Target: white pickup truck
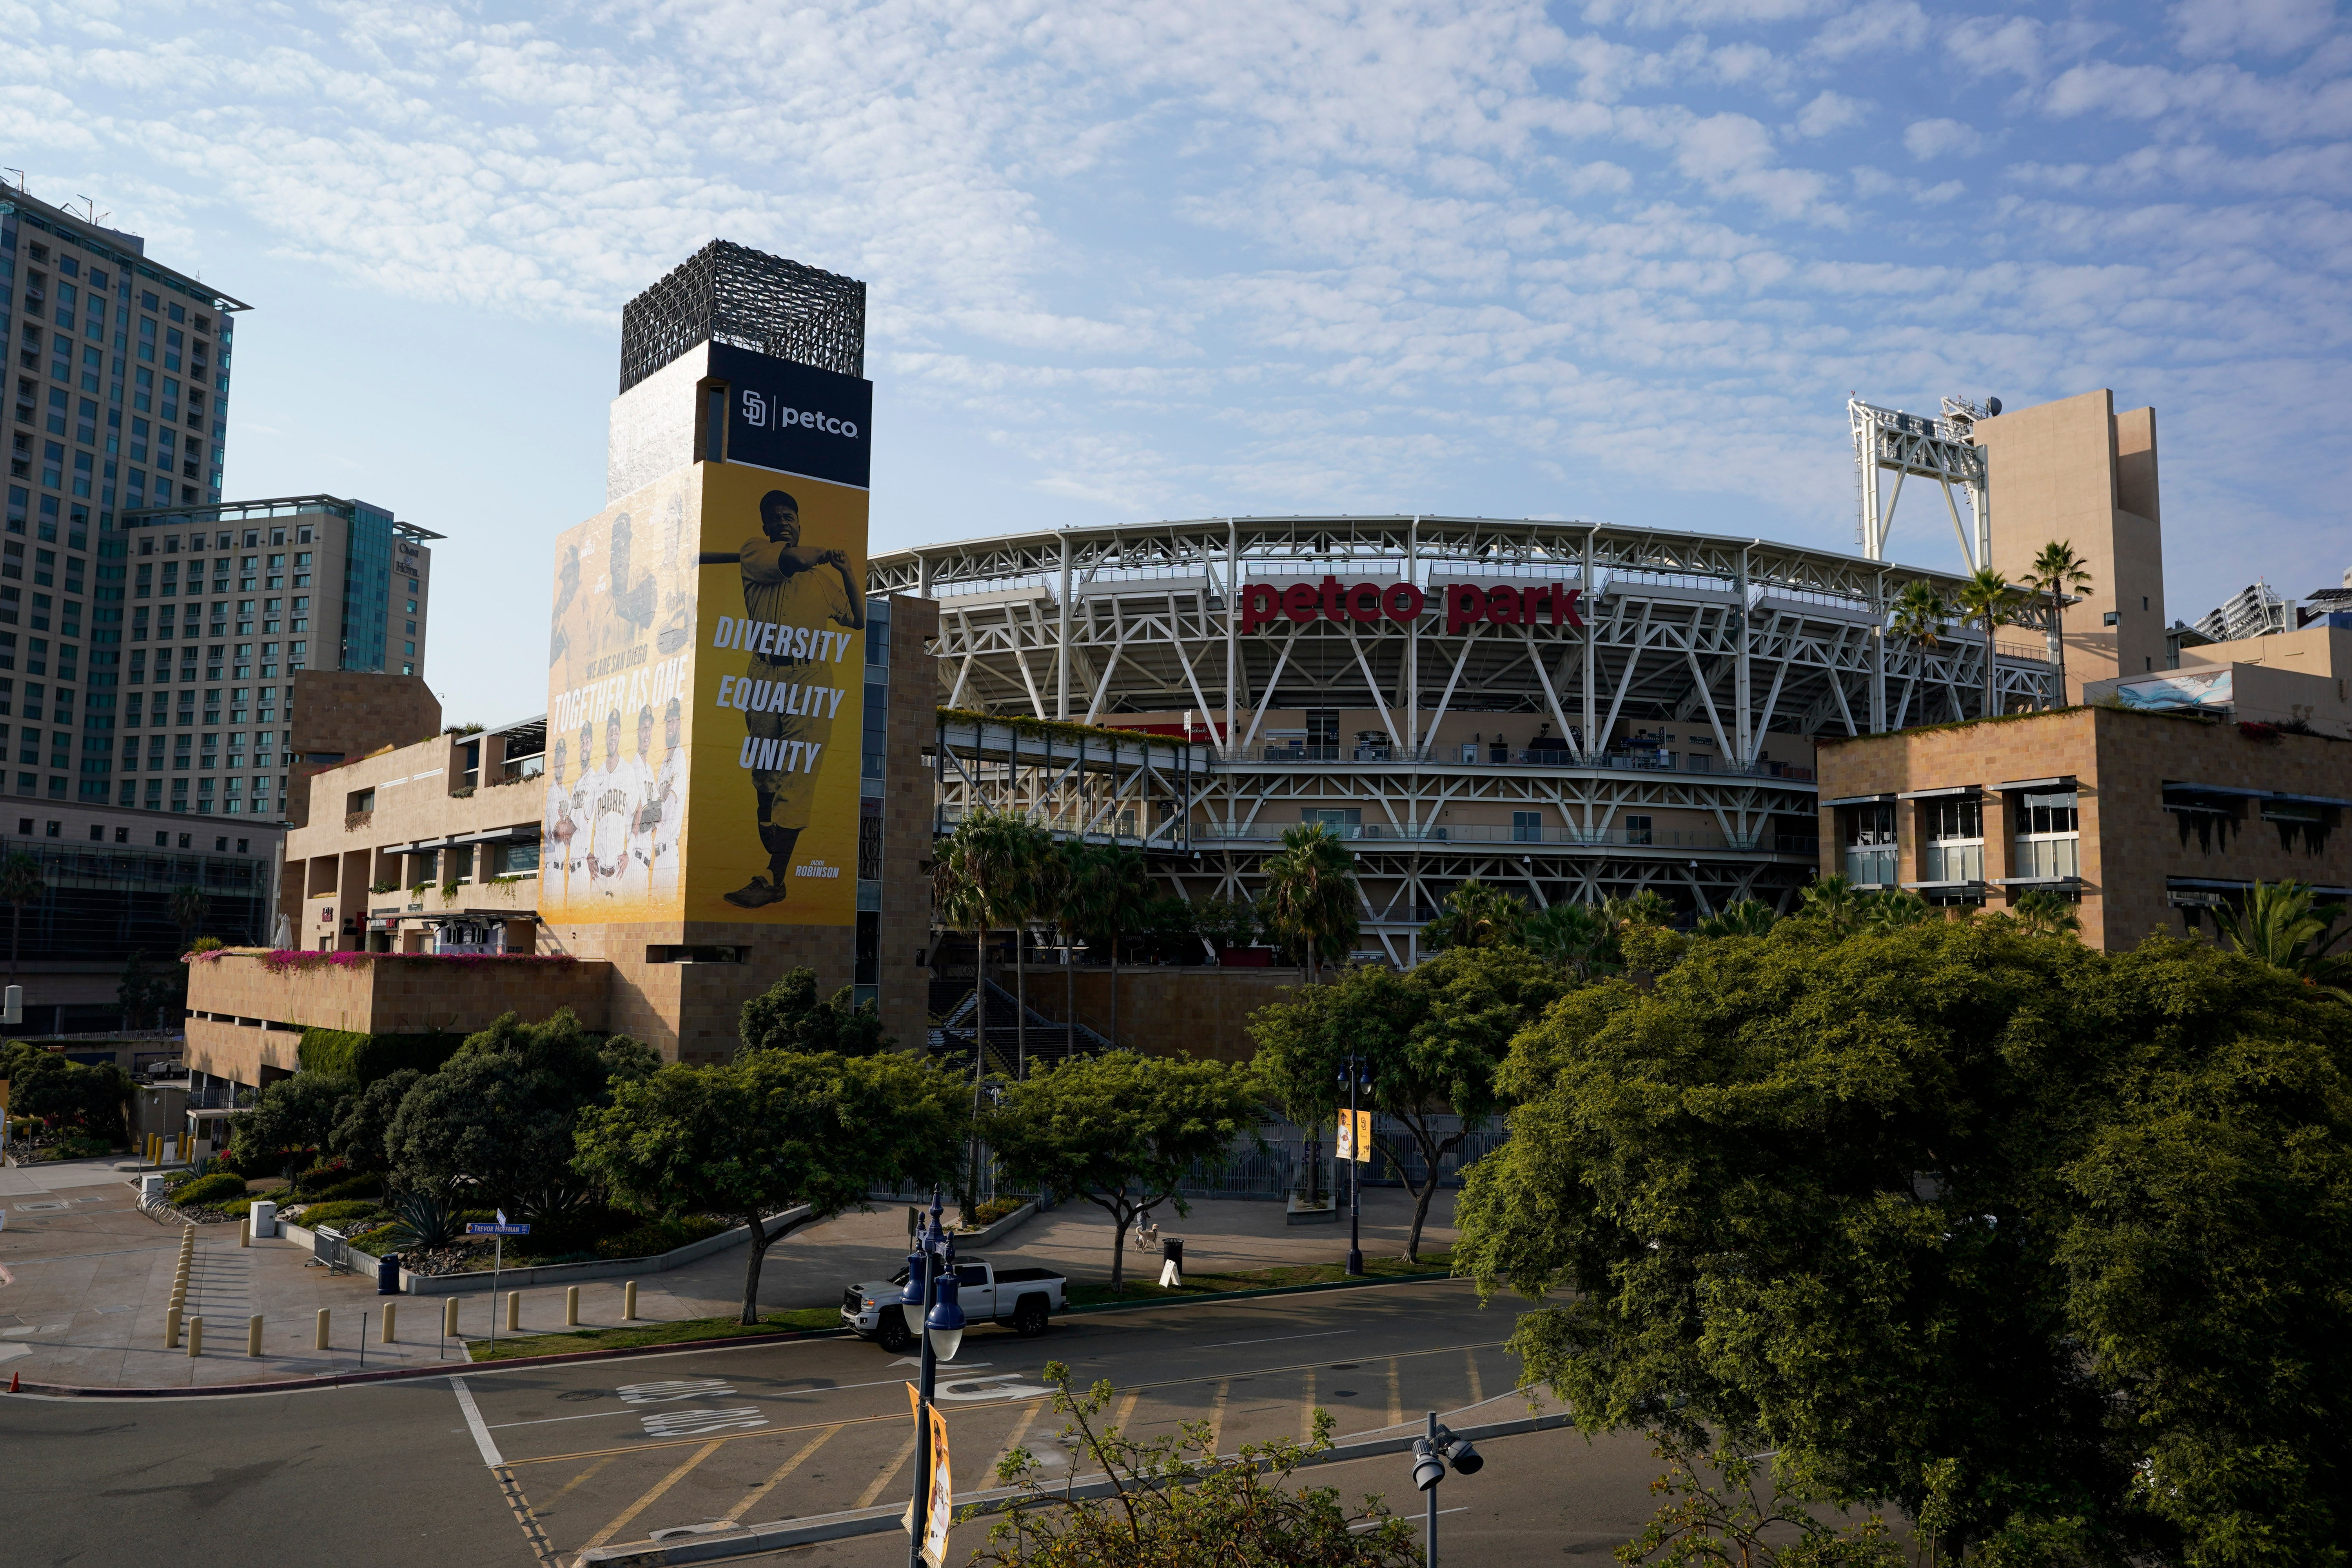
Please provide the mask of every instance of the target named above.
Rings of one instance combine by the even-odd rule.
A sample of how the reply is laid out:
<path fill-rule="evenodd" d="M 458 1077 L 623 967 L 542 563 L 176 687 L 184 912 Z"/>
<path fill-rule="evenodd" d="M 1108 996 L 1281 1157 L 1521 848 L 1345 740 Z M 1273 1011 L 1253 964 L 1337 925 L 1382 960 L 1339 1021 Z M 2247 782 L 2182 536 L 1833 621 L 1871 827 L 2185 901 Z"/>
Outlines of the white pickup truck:
<path fill-rule="evenodd" d="M 959 1259 L 955 1264 L 959 1306 L 970 1325 L 991 1321 L 1010 1327 L 1024 1338 L 1045 1333 L 1051 1315 L 1065 1310 L 1066 1279 L 1040 1268 L 998 1269 L 985 1259 Z M 845 1327 L 897 1355 L 913 1349 L 917 1342 L 906 1323 L 901 1301 L 908 1273 L 903 1267 L 889 1280 L 866 1282 L 845 1289 L 840 1311 Z"/>

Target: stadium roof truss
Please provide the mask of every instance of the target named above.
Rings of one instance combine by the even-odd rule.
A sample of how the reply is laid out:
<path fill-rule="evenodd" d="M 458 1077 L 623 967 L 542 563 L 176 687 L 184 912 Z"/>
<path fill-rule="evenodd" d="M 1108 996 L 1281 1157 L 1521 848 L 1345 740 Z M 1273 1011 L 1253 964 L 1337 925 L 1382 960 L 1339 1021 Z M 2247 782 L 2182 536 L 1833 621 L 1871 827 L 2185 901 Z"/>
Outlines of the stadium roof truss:
<path fill-rule="evenodd" d="M 1395 516 L 1213 519 L 1019 534 L 883 554 L 870 563 L 869 591 L 923 594 L 940 604 L 939 679 L 949 707 L 1115 726 L 1122 714 L 1191 711 L 1209 739 L 1184 789 L 1197 870 L 1170 863 L 1180 885 L 1208 876 L 1235 897 L 1280 832 L 1267 807 L 1318 796 L 1361 802 L 1366 931 L 1404 945 L 1433 890 L 1481 867 L 1530 885 L 1534 903 L 1657 885 L 1704 909 L 1747 895 L 1784 901 L 1811 872 L 1813 789 L 1766 756 L 1771 734 L 1859 733 L 1977 715 L 1985 703 L 1983 631 L 1956 623 L 1923 647 L 1887 633 L 1888 606 L 1905 582 L 1919 577 L 1955 595 L 1958 576 L 1765 541 L 1570 522 Z M 1237 610 L 1247 584 L 1318 584 L 1326 574 L 1344 584 L 1411 582 L 1428 593 L 1423 613 L 1410 622 L 1282 618 L 1244 632 Z M 1452 584 L 1559 584 L 1577 592 L 1582 626 L 1446 625 L 1442 588 Z M 1471 712 L 1517 715 L 1563 745 L 1534 765 L 1466 765 L 1432 744 L 1443 718 Z M 2014 617 L 2023 638 L 1996 640 L 1995 674 L 2002 711 L 2046 704 L 2053 685 L 2046 605 L 2021 595 Z M 1681 722 L 1716 741 L 1707 772 L 1655 772 L 1606 745 L 1623 722 Z M 1265 732 L 1270 713 L 1307 709 L 1372 710 L 1381 726 L 1367 742 L 1312 758 Z M 1543 807 L 1539 838 L 1488 847 L 1433 836 L 1441 811 L 1473 800 Z M 1628 838 L 1619 818 L 1646 805 L 1706 812 L 1716 824 L 1707 842 L 1670 845 Z"/>

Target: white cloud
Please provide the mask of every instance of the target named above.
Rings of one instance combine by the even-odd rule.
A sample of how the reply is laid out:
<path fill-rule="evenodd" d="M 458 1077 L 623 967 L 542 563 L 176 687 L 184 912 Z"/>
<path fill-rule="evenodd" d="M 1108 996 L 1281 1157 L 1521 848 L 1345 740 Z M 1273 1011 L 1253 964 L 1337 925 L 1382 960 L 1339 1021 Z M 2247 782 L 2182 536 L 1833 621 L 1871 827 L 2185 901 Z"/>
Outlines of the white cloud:
<path fill-rule="evenodd" d="M 1862 122 L 1866 116 L 1869 105 L 1862 101 L 1824 89 L 1800 110 L 1793 122 L 1793 128 L 1799 136 L 1818 138 Z"/>
<path fill-rule="evenodd" d="M 1936 119 L 1912 122 L 1904 132 L 1904 146 L 1915 159 L 1921 161 L 1971 154 L 1980 149 L 1983 139 L 1974 129 L 1956 120 Z"/>
<path fill-rule="evenodd" d="M 2334 29 L 2336 20 L 2334 0 L 2183 0 L 2172 9 L 2182 51 L 2191 56 L 2211 56 L 2242 52 L 2274 56 L 2306 47 Z"/>

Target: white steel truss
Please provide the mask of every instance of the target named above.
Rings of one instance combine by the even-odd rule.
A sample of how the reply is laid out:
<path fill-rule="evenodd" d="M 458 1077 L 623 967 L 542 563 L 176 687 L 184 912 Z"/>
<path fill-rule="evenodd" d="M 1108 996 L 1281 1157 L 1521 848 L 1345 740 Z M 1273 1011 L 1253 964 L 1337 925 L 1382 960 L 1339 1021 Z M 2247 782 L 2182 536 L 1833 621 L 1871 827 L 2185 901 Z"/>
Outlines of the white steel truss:
<path fill-rule="evenodd" d="M 1973 440 L 1974 405 L 1947 397 L 1942 416 L 1916 416 L 1868 404 L 1850 397 L 1848 411 L 1857 465 L 1858 496 L 1857 540 L 1866 559 L 1882 562 L 1906 478 L 1917 476 L 1937 486 L 1965 559 L 1972 569 L 1990 563 L 1991 554 L 1987 455 Z M 1952 493 L 1957 485 L 1968 497 L 1972 524 L 1964 526 Z M 1895 475 L 1892 490 L 1885 489 L 1885 474 Z"/>

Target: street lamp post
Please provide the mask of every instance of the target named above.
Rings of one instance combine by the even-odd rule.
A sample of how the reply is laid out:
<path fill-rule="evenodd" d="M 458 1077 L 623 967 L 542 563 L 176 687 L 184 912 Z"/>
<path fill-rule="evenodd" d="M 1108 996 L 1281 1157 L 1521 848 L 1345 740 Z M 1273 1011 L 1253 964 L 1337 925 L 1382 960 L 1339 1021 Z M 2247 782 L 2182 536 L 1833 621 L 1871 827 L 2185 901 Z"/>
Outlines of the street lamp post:
<path fill-rule="evenodd" d="M 1414 1460 L 1412 1477 L 1415 1487 L 1423 1493 L 1426 1502 L 1424 1568 L 1437 1568 L 1438 1486 L 1450 1468 L 1456 1473 L 1472 1476 L 1483 1468 L 1484 1460 L 1467 1438 L 1459 1437 L 1439 1424 L 1435 1411 L 1428 1412 L 1426 1436 L 1415 1439 L 1412 1451 Z"/>
<path fill-rule="evenodd" d="M 1348 1089 L 1350 1144 L 1350 1242 L 1345 1272 L 1351 1277 L 1361 1277 L 1364 1273 L 1360 1231 L 1361 1172 L 1368 1151 L 1359 1145 L 1367 1141 L 1358 1137 L 1358 1088 L 1368 1087 L 1360 1056 L 1351 1054 L 1343 1058 L 1346 1065 L 1340 1079 Z"/>
<path fill-rule="evenodd" d="M 958 1304 L 952 1237 L 942 1227 L 943 1194 L 936 1189 L 928 1230 L 919 1236 L 917 1249 L 908 1255 L 908 1278 L 900 1304 L 908 1326 L 919 1339 L 919 1408 L 916 1413 L 918 1446 L 910 1529 L 909 1568 L 922 1568 L 922 1549 L 927 1531 L 931 1474 L 930 1418 L 939 1361 L 953 1361 L 959 1350 L 966 1321 Z"/>

